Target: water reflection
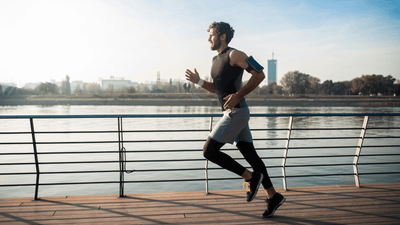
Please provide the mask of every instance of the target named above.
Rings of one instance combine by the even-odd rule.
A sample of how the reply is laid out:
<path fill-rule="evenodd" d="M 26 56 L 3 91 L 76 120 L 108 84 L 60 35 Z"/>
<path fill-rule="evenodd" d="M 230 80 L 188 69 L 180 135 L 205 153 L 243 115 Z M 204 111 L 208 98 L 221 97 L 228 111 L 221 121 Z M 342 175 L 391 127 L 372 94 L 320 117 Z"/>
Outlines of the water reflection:
<path fill-rule="evenodd" d="M 278 137 L 278 135 L 275 129 L 277 129 L 277 118 L 275 117 L 267 117 L 266 119 L 267 129 L 273 129 L 271 130 L 266 132 L 265 137 L 270 138 L 274 138 Z M 276 114 L 277 112 L 277 108 L 272 107 L 268 107 L 267 112 L 269 114 Z M 266 144 L 269 147 L 277 146 L 278 142 L 274 140 L 270 141 L 267 141 Z"/>
<path fill-rule="evenodd" d="M 210 118 L 123 118 L 124 131 L 147 130 L 163 130 L 186 129 L 206 130 L 202 132 L 151 132 L 145 133 L 129 132 L 124 134 L 125 146 L 128 151 L 132 151 L 127 154 L 127 160 L 169 159 L 173 158 L 190 159 L 203 159 L 201 150 L 208 133 Z M 67 115 L 120 114 L 200 114 L 221 113 L 220 107 L 200 106 L 166 106 L 162 107 L 154 106 L 49 106 L 45 107 L 33 106 L 14 106 L 12 107 L 0 107 L 0 115 Z M 37 140 L 41 142 L 54 141 L 118 141 L 116 118 L 107 119 L 61 119 L 57 120 L 35 119 L 35 131 L 83 131 L 106 130 L 115 132 L 104 134 L 37 134 Z M 304 128 L 354 127 L 359 129 L 352 131 L 294 131 L 291 137 L 359 137 L 363 121 L 363 117 L 295 117 L 293 128 Z M 294 156 L 334 154 L 341 155 L 354 154 L 356 148 L 330 149 L 321 148 L 328 146 L 356 146 L 359 139 L 343 140 L 302 140 L 290 142 L 290 147 L 303 147 L 303 150 L 289 149 L 289 155 Z M 388 108 L 314 107 L 251 107 L 251 113 L 267 113 L 271 114 L 290 113 L 357 113 L 400 112 L 399 108 Z M 289 118 L 285 117 L 276 118 L 272 117 L 252 117 L 249 125 L 253 129 L 272 129 L 268 131 L 253 132 L 254 138 L 286 138 Z M 116 193 L 115 185 L 104 185 L 90 193 L 86 185 L 78 185 L 70 187 L 40 187 L 41 195 L 100 194 Z M 38 152 L 71 151 L 118 151 L 118 143 L 89 145 L 82 144 L 66 145 L 38 145 Z M 63 161 L 118 160 L 118 154 L 103 154 L 91 155 L 87 154 L 71 155 L 48 155 L 44 154 L 40 156 L 40 161 Z M 41 171 L 100 170 L 118 170 L 118 164 L 101 164 L 45 165 L 41 166 Z M 204 167 L 204 161 L 156 163 L 133 162 L 126 164 L 130 168 L 146 168 L 150 169 L 161 168 L 181 168 Z M 272 140 L 255 142 L 257 148 L 273 148 L 278 150 L 260 151 L 260 157 L 282 157 L 285 141 Z M 29 119 L 8 120 L 3 118 L 0 122 L 0 132 L 25 132 L 30 131 Z M 127 176 L 126 180 L 154 179 L 169 178 L 178 180 L 177 176 L 190 177 L 191 173 L 183 173 L 158 173 L 134 174 Z M 372 117 L 368 127 L 400 127 L 400 118 L 380 117 Z M 351 162 L 352 158 L 294 159 L 288 160 L 288 165 L 324 163 L 324 159 L 336 163 Z M 118 174 L 79 174 L 79 180 L 118 180 Z M 30 142 L 32 137 L 28 134 L 23 135 L 0 135 L 0 142 Z M 320 168 L 307 167 L 300 170 L 296 168 L 288 170 L 288 174 L 307 173 L 328 173 L 332 168 L 328 167 Z M 0 157 L 0 163 L 15 162 L 34 162 L 33 155 L 16 156 L 4 156 Z M 32 192 L 27 192 L 25 188 L 13 190 L 0 188 L 0 198 L 5 196 L 12 197 L 8 193 L 14 193 L 16 197 L 31 196 Z M 4 173 L 11 172 L 30 172 L 35 171 L 34 166 L 1 166 L 0 170 Z M 28 145 L 12 146 L 2 145 L 0 152 L 32 152 L 32 146 Z M 150 185 L 144 184 L 149 192 L 166 191 L 182 191 L 182 189 L 170 189 L 170 184 Z M 380 130 L 367 130 L 367 136 L 398 136 L 398 130 Z M 398 145 L 400 140 L 393 139 L 372 139 L 364 141 L 366 145 L 387 144 Z M 66 182 L 74 182 L 76 175 L 43 176 L 46 182 L 62 180 Z M 0 183 L 27 183 L 24 176 L 2 176 Z M 169 140 L 184 139 L 195 139 L 200 141 L 187 143 L 183 142 L 169 142 L 165 143 L 151 142 L 134 142 L 140 140 L 158 140 L 161 139 Z M 153 150 L 169 150 L 193 149 L 197 151 L 187 153 L 157 153 Z M 209 175 L 213 177 L 234 176 L 225 171 L 215 170 Z M 289 180 L 291 186 L 307 186 L 307 182 L 301 179 Z M 282 159 L 266 159 L 266 165 L 271 166 L 281 165 Z M 186 185 L 184 191 L 195 190 L 203 190 L 203 185 Z M 398 149 L 394 148 L 381 149 L 379 153 L 398 153 Z M 131 184 L 126 187 L 129 194 L 138 190 L 136 185 Z M 364 157 L 362 162 L 367 162 L 371 160 L 381 160 L 383 157 Z M 371 154 L 375 153 L 373 148 L 363 148 L 362 154 Z M 271 176 L 280 176 L 281 168 L 271 170 Z M 228 186 L 237 188 L 237 181 L 227 181 Z M 341 178 L 330 178 L 333 184 L 342 183 Z M 371 175 L 365 182 L 369 179 L 373 182 L 381 178 Z M 347 173 L 352 173 L 352 168 L 342 167 Z M 239 152 L 228 152 L 234 156 L 241 157 Z M 274 184 L 279 188 L 279 180 L 273 180 Z M 154 152 L 144 153 L 134 152 L 148 150 Z M 389 160 L 400 160 L 399 157 L 393 157 Z M 214 117 L 214 126 L 218 119 Z M 202 170 L 199 174 L 205 174 Z M 280 131 L 276 129 L 285 129 Z"/>

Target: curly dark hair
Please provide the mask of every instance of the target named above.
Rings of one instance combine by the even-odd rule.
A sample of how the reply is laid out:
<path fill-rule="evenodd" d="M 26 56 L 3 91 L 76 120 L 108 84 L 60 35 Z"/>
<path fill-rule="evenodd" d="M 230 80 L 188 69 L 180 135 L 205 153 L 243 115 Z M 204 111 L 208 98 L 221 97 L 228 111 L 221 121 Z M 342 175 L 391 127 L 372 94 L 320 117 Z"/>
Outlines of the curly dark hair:
<path fill-rule="evenodd" d="M 229 44 L 234 35 L 234 30 L 228 23 L 222 22 L 214 22 L 208 27 L 210 28 L 206 31 L 208 32 L 211 30 L 209 29 L 215 28 L 218 35 L 225 34 L 226 34 L 226 43 Z"/>

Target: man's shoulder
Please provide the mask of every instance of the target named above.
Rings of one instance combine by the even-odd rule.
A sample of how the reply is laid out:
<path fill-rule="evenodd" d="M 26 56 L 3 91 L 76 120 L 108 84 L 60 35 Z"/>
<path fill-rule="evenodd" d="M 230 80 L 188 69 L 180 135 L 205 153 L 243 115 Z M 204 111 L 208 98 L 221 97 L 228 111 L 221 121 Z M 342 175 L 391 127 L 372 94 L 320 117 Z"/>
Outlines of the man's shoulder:
<path fill-rule="evenodd" d="M 232 48 L 232 49 L 229 54 L 229 55 L 231 59 L 242 58 L 247 58 L 247 55 L 242 51 Z"/>

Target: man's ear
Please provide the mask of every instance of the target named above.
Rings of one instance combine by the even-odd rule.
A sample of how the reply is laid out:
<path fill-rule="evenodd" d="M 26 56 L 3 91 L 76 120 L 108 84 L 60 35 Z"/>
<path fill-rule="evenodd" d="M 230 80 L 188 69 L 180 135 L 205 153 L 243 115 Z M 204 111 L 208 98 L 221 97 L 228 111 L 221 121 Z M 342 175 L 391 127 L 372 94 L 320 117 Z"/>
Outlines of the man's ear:
<path fill-rule="evenodd" d="M 224 32 L 221 36 L 220 34 L 220 38 L 221 42 L 223 39 L 226 43 L 226 35 Z"/>

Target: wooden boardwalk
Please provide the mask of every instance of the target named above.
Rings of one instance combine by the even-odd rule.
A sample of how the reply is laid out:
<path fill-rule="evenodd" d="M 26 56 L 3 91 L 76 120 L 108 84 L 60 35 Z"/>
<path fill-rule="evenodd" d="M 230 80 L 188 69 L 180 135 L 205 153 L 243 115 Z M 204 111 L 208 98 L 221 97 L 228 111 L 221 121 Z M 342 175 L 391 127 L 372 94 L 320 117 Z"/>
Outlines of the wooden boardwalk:
<path fill-rule="evenodd" d="M 291 189 L 283 193 L 287 200 L 279 209 L 272 218 L 265 219 L 261 217 L 265 204 L 265 192 L 261 189 L 256 198 L 248 204 L 245 200 L 245 190 L 223 191 L 213 191 L 208 196 L 203 192 L 159 193 L 143 194 L 129 194 L 124 198 L 119 198 L 115 195 L 44 197 L 37 201 L 32 200 L 32 198 L 18 198 L 0 199 L 0 224 L 92 224 L 400 224 L 400 183 L 365 185 L 361 188 L 349 186 L 300 187 Z"/>

